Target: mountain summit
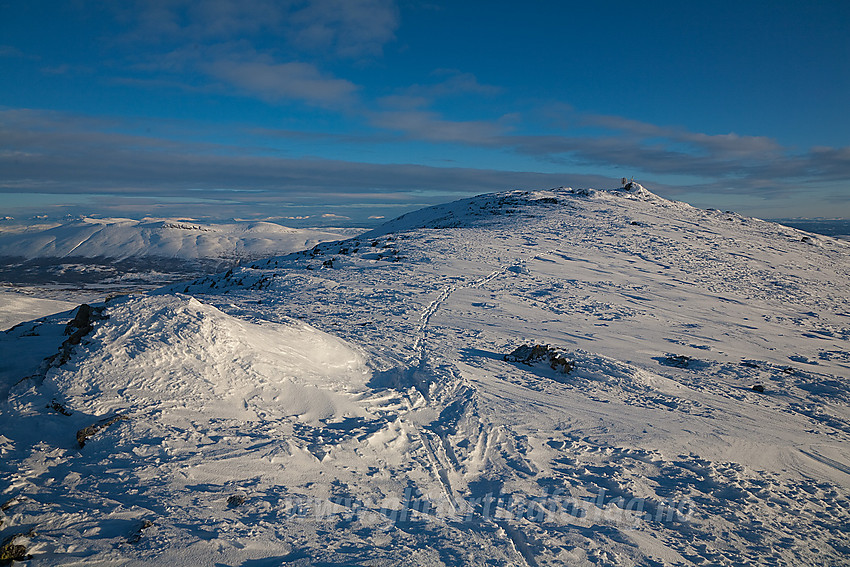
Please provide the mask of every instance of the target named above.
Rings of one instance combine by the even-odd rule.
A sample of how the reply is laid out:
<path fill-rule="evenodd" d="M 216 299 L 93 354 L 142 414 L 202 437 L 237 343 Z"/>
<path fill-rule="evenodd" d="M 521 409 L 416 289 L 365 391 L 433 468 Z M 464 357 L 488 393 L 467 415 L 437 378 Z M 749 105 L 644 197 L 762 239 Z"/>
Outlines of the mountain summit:
<path fill-rule="evenodd" d="M 0 426 L 4 495 L 2 535 L 46 565 L 94 562 L 254 565 L 818 565 L 842 562 L 847 554 L 850 424 L 850 244 L 760 220 L 668 201 L 633 183 L 625 189 L 521 191 L 488 194 L 410 213 L 355 238 L 249 264 L 215 275 L 14 327 L 0 339 L 3 402 Z"/>

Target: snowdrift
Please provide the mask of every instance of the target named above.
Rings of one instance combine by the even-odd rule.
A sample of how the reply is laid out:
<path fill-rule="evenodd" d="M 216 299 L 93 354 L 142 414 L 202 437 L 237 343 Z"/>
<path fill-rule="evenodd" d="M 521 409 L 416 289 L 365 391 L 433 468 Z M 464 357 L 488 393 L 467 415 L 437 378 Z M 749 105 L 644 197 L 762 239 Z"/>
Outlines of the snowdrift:
<path fill-rule="evenodd" d="M 365 359 L 341 340 L 301 323 L 251 323 L 234 318 L 191 297 L 177 296 L 151 296 L 111 302 L 108 312 L 109 317 L 91 338 L 90 353 L 84 365 L 68 373 L 55 369 L 40 387 L 65 405 L 71 405 L 87 413 L 101 415 L 118 412 L 128 414 L 170 411 L 186 414 L 198 413 L 193 419 L 223 418 L 252 420 L 281 418 L 293 416 L 312 422 L 335 415 L 347 416 L 346 410 L 355 410 L 342 394 L 363 389 L 366 374 Z"/>

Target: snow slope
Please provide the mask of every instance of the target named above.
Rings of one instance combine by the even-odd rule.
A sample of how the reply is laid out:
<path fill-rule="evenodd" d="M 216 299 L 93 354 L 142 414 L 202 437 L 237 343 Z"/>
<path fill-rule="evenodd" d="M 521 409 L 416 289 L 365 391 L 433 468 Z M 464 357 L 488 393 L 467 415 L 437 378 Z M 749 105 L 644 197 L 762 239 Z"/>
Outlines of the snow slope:
<path fill-rule="evenodd" d="M 485 195 L 412 213 L 356 238 L 254 263 L 142 296 L 119 298 L 88 311 L 18 325 L 0 339 L 2 491 L 2 533 L 44 564 L 307 565 L 819 565 L 844 563 L 850 548 L 850 347 L 850 244 L 771 223 L 665 200 L 636 185 L 625 191 L 553 190 Z"/>
<path fill-rule="evenodd" d="M 344 229 L 336 230 L 295 229 L 268 222 L 248 222 L 224 224 L 208 224 L 178 219 L 147 219 L 93 218 L 86 217 L 57 225 L 40 225 L 29 229 L 16 225 L 0 225 L 0 256 L 31 258 L 57 257 L 110 258 L 119 260 L 141 257 L 177 258 L 186 260 L 207 259 L 235 259 L 264 257 L 308 248 L 319 242 L 340 239 L 353 233 Z"/>
<path fill-rule="evenodd" d="M 52 314 L 73 309 L 76 305 L 69 302 L 28 296 L 24 294 L 6 291 L 0 291 L 0 330 L 5 330 L 19 323 Z"/>

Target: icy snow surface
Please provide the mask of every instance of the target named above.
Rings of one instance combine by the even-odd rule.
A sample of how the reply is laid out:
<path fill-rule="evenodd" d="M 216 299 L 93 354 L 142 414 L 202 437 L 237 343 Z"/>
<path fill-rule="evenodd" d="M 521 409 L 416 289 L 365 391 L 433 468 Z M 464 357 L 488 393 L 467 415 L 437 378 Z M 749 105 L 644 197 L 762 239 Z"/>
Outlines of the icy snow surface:
<path fill-rule="evenodd" d="M 844 563 L 850 551 L 850 379 L 850 244 L 739 215 L 695 209 L 634 186 L 631 191 L 556 190 L 489 194 L 408 214 L 362 236 L 259 262 L 151 293 L 111 300 L 87 316 L 71 313 L 22 324 L 0 336 L 1 536 L 24 546 L 40 565 L 94 564 L 245 565 L 823 565 Z M 569 364 L 550 364 L 551 357 L 504 357 L 523 345 L 543 345 Z"/>

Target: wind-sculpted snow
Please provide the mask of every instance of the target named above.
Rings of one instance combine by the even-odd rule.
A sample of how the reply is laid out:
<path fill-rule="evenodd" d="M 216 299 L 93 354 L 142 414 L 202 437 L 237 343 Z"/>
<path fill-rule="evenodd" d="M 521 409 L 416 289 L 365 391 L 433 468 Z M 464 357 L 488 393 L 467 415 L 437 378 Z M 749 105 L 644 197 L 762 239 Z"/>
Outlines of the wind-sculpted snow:
<path fill-rule="evenodd" d="M 355 409 L 340 392 L 363 390 L 366 373 L 365 360 L 342 341 L 302 323 L 280 324 L 270 323 L 254 324 L 238 320 L 192 298 L 181 296 L 156 296 L 110 302 L 109 317 L 93 337 L 85 365 L 67 373 L 56 371 L 50 375 L 49 383 L 57 398 L 72 397 L 80 411 L 96 415 L 119 411 L 134 413 L 166 410 L 183 414 L 199 413 L 197 419 L 220 418 L 254 420 L 297 416 L 310 423 Z"/>
<path fill-rule="evenodd" d="M 818 565 L 843 563 L 850 549 L 850 460 L 850 344 L 850 245 L 767 222 L 667 201 L 635 184 L 623 191 L 555 190 L 486 195 L 412 213 L 361 236 L 246 265 L 148 294 L 108 301 L 77 344 L 68 346 L 67 315 L 18 325 L 0 339 L 0 376 L 7 395 L 0 422 L 4 477 L 1 534 L 46 565 L 88 562 L 249 565 Z M 12 361 L 16 349 L 32 353 Z"/>

